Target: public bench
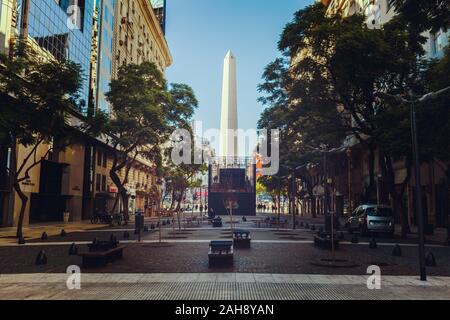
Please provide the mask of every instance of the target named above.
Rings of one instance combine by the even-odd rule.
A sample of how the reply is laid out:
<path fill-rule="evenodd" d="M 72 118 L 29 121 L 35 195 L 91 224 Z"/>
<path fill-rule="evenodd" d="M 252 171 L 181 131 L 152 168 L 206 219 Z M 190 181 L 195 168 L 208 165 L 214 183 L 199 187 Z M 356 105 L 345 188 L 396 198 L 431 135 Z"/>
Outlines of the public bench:
<path fill-rule="evenodd" d="M 222 227 L 223 223 L 222 225 L 222 220 L 219 216 L 218 218 L 214 218 L 212 222 L 212 226 L 215 228 L 219 228 Z"/>
<path fill-rule="evenodd" d="M 278 227 L 285 228 L 285 227 L 287 223 L 287 222 L 283 220 L 277 221 L 279 220 L 271 220 L 269 223 L 270 227 Z"/>
<path fill-rule="evenodd" d="M 314 245 L 320 248 L 331 250 L 332 248 L 331 234 L 317 234 L 315 235 L 314 236 Z M 333 240 L 334 247 L 335 249 L 339 249 L 339 239 L 337 239 L 337 235 L 336 234 Z"/>
<path fill-rule="evenodd" d="M 249 248 L 251 247 L 251 243 L 250 232 L 247 230 L 242 230 L 238 229 L 240 230 L 235 230 L 233 233 L 233 243 L 235 248 Z"/>
<path fill-rule="evenodd" d="M 261 225 L 266 225 L 267 227 L 267 221 L 265 220 L 256 220 L 255 223 L 257 227 L 257 228 L 261 228 Z"/>
<path fill-rule="evenodd" d="M 104 266 L 108 263 L 111 263 L 119 259 L 123 259 L 123 251 L 125 248 L 125 246 L 119 246 L 119 241 L 99 241 L 95 240 L 90 244 L 88 244 L 89 251 L 80 253 L 79 252 L 78 256 L 82 257 L 82 261 L 83 267 L 93 267 Z"/>
<path fill-rule="evenodd" d="M 209 267 L 229 265 L 233 265 L 233 242 L 226 240 L 214 240 L 210 242 L 208 255 L 209 263 Z"/>

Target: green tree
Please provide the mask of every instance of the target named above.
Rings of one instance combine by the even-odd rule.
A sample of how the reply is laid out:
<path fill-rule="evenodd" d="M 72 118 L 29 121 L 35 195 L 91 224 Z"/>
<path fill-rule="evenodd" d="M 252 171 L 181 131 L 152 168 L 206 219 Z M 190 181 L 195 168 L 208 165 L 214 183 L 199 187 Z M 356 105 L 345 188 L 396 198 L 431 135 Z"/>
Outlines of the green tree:
<path fill-rule="evenodd" d="M 375 192 L 375 150 L 380 151 L 384 173 L 389 176 L 391 196 L 399 203 L 409 180 L 409 172 L 402 184 L 402 191 L 398 193 L 393 177 L 392 158 L 404 157 L 406 169 L 410 168 L 411 150 L 408 126 L 409 110 L 408 106 L 395 103 L 386 97 L 398 95 L 419 95 L 428 93 L 424 76 L 428 64 L 418 58 L 423 52 L 423 38 L 415 30 L 407 27 L 412 24 L 407 15 L 401 14 L 379 29 L 369 29 L 365 23 L 365 17 L 356 15 L 345 18 L 339 15 L 326 15 L 322 4 L 318 3 L 296 12 L 292 22 L 285 27 L 279 42 L 279 49 L 289 59 L 289 63 L 279 59 L 267 67 L 264 76 L 265 82 L 258 88 L 267 95 L 260 100 L 269 106 L 260 118 L 260 126 L 278 127 L 282 129 L 281 164 L 318 162 L 311 150 L 319 148 L 331 149 L 342 145 L 346 137 L 354 137 L 369 151 L 369 182 L 366 188 L 366 200 L 373 199 Z M 407 212 L 402 208 L 402 224 L 405 232 L 409 231 Z"/>
<path fill-rule="evenodd" d="M 163 75 L 154 63 L 145 62 L 139 65 L 133 64 L 122 66 L 119 70 L 118 77 L 111 82 L 110 91 L 105 95 L 112 106 L 112 115 L 107 127 L 107 133 L 111 138 L 113 147 L 117 150 L 114 154 L 110 177 L 118 189 L 118 195 L 123 201 L 125 221 L 129 219 L 128 207 L 129 195 L 126 187 L 130 170 L 138 157 L 153 161 L 158 171 L 161 167 L 164 146 L 173 130 L 177 128 L 185 128 L 197 105 L 197 101 L 191 88 L 183 84 L 174 84 L 168 89 Z M 115 206 L 117 205 L 118 197 Z"/>
<path fill-rule="evenodd" d="M 23 145 L 25 154 L 22 161 L 18 163 L 14 151 L 12 156 L 11 167 L 4 169 L 9 171 L 13 187 L 21 202 L 17 231 L 17 236 L 20 240 L 23 236 L 22 230 L 26 206 L 29 199 L 23 191 L 21 186 L 23 182 L 30 178 L 30 170 L 39 165 L 52 154 L 56 154 L 72 143 L 74 138 L 82 132 L 88 134 L 93 133 L 99 128 L 101 115 L 93 119 L 87 119 L 79 114 L 79 91 L 82 81 L 80 66 L 70 61 L 61 62 L 56 60 L 43 60 L 38 57 L 38 53 L 33 50 L 26 41 L 18 40 L 10 56 L 0 55 L 0 141 L 12 146 L 15 151 L 15 145 Z M 70 124 L 70 118 L 77 118 L 82 120 L 80 125 Z M 39 153 L 41 148 L 45 150 L 44 154 Z"/>

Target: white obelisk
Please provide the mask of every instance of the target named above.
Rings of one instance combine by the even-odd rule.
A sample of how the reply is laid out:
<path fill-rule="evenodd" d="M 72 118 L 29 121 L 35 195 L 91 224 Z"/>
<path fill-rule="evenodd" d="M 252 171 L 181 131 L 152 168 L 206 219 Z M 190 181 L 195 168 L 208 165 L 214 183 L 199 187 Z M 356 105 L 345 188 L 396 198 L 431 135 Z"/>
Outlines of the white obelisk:
<path fill-rule="evenodd" d="M 230 158 L 238 156 L 238 141 L 236 133 L 237 133 L 238 122 L 237 117 L 237 96 L 236 73 L 236 60 L 230 49 L 224 59 L 223 83 L 222 90 L 221 120 L 220 137 L 220 156 Z"/>

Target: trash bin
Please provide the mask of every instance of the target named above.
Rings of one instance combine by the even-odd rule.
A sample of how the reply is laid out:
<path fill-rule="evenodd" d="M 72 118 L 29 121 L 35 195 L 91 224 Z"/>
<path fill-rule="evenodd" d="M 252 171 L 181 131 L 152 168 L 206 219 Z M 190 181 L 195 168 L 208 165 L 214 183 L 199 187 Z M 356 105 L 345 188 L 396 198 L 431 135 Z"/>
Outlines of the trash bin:
<path fill-rule="evenodd" d="M 141 213 L 137 213 L 135 216 L 135 234 L 139 235 L 138 236 L 138 241 L 141 241 L 142 232 L 144 228 L 144 215 Z"/>

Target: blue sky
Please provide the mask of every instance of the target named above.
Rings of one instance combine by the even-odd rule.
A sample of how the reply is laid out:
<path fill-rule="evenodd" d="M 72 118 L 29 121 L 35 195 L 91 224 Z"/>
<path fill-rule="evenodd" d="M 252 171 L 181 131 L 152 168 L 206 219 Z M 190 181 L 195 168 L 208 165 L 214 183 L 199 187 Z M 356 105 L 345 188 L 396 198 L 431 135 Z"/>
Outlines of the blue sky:
<path fill-rule="evenodd" d="M 260 114 L 263 108 L 256 100 L 259 95 L 257 91 L 257 86 L 261 81 L 261 76 L 265 66 L 280 55 L 277 49 L 277 42 L 285 24 L 292 20 L 293 15 L 296 11 L 313 2 L 313 0 L 167 0 L 167 17 L 166 36 L 174 61 L 173 65 L 167 69 L 167 77 L 169 82 L 179 82 L 189 84 L 194 90 L 199 101 L 199 108 L 194 118 L 203 122 L 203 129 L 220 128 L 220 114 L 223 59 L 228 49 L 232 50 L 237 60 L 238 115 L 239 127 L 243 129 L 255 128 Z"/>

